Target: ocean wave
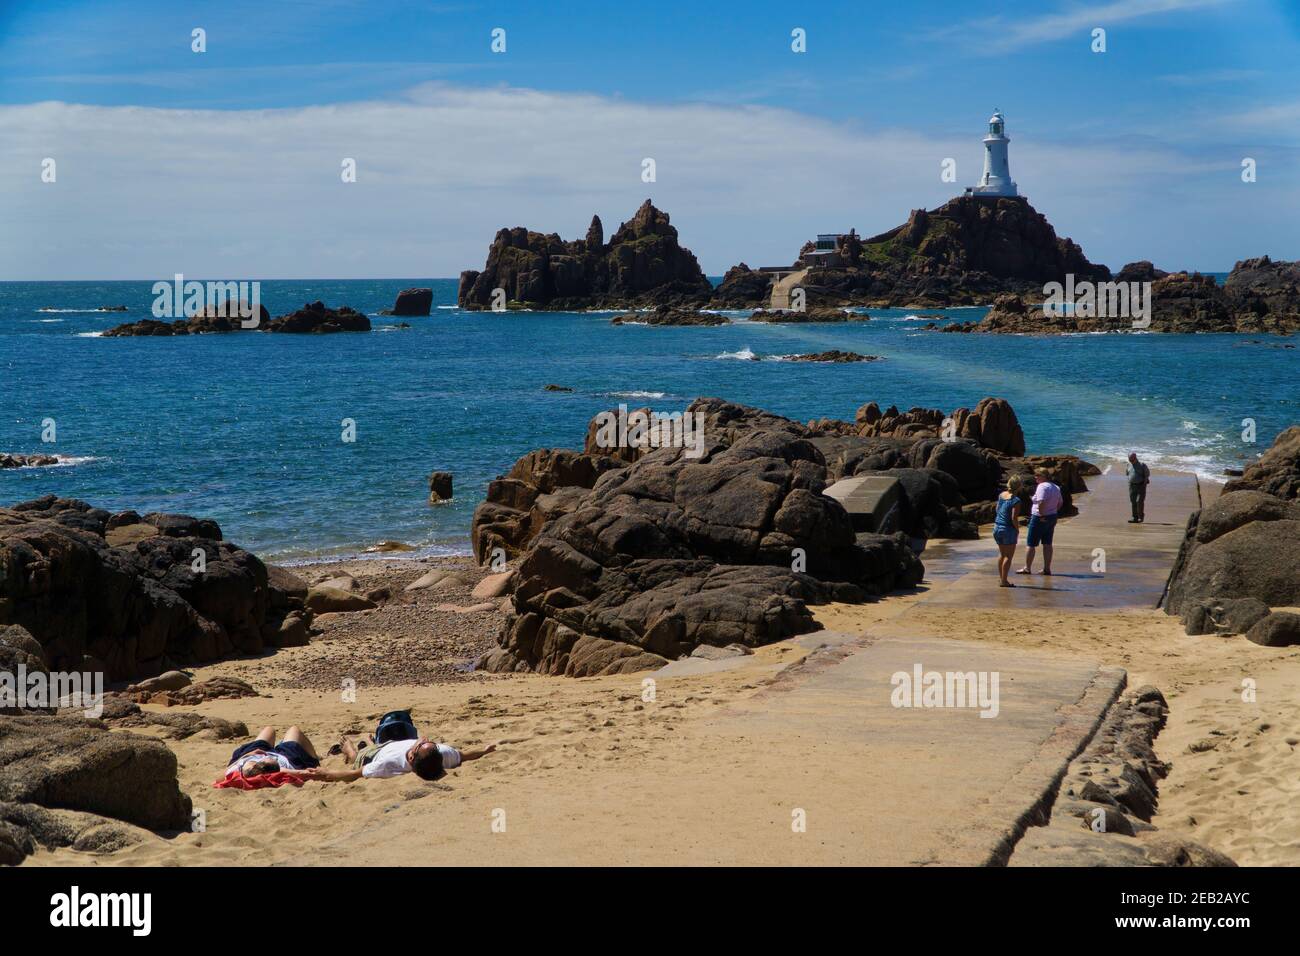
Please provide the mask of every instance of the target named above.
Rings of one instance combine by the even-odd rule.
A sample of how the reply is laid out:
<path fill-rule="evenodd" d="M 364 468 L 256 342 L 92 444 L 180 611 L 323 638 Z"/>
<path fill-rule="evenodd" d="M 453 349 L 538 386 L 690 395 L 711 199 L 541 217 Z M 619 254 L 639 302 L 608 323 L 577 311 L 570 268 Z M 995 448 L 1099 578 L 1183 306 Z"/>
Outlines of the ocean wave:
<path fill-rule="evenodd" d="M 666 393 L 661 391 L 635 390 L 627 391 L 613 391 L 602 393 L 603 397 L 624 398 L 639 398 L 662 399 L 668 397 Z"/>
<path fill-rule="evenodd" d="M 97 313 L 122 313 L 121 309 L 112 309 L 104 307 L 90 308 L 50 308 L 48 307 L 35 310 L 39 313 L 70 313 L 74 314 Z"/>
<path fill-rule="evenodd" d="M 736 352 L 724 352 L 715 356 L 715 359 L 727 359 L 751 361 L 760 359 L 748 346 Z"/>
<path fill-rule="evenodd" d="M 77 337 L 103 337 L 103 331 L 93 331 L 91 332 L 85 332 L 73 333 Z"/>
<path fill-rule="evenodd" d="M 1182 440 L 1173 447 L 1143 447 L 1140 442 L 1131 447 L 1114 445 L 1098 445 L 1085 448 L 1079 453 L 1082 457 L 1105 469 L 1107 462 L 1114 464 L 1116 473 L 1123 474 L 1129 452 L 1137 450 L 1141 461 L 1156 471 L 1166 470 L 1196 473 L 1197 477 L 1218 482 L 1226 481 L 1224 470 L 1231 467 L 1241 467 L 1242 463 L 1223 454 L 1203 453 L 1198 450 L 1209 444 L 1208 440 L 1204 443 Z"/>

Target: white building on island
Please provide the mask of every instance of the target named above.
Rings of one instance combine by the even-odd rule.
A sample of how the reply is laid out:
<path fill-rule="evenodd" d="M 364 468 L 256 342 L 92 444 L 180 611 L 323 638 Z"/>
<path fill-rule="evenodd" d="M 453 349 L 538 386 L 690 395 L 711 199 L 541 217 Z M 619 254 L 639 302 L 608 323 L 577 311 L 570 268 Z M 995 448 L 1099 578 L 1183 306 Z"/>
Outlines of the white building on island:
<path fill-rule="evenodd" d="M 1015 197 L 1019 195 L 1016 183 L 1011 180 L 1008 159 L 1008 147 L 1009 139 L 1005 134 L 1005 120 L 1000 111 L 996 110 L 988 123 L 988 133 L 984 138 L 985 152 L 983 173 L 978 185 L 966 188 L 966 195 L 1006 197 Z"/>

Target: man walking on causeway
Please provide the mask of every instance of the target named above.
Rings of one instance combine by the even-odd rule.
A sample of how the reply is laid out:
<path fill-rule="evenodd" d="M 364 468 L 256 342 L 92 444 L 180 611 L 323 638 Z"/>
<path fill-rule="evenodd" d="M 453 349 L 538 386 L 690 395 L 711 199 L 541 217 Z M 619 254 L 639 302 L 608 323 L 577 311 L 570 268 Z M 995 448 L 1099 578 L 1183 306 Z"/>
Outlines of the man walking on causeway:
<path fill-rule="evenodd" d="M 1134 451 L 1128 457 L 1129 463 L 1126 470 L 1129 484 L 1129 494 L 1132 512 L 1132 516 L 1128 523 L 1142 523 L 1144 519 L 1144 511 L 1147 488 L 1150 482 L 1150 471 L 1148 466 L 1141 462 Z"/>
<path fill-rule="evenodd" d="M 1044 559 L 1043 574 L 1050 576 L 1053 552 L 1053 536 L 1058 514 L 1063 502 L 1063 496 L 1059 487 L 1049 479 L 1049 471 L 1040 467 L 1034 473 L 1037 484 L 1032 497 L 1031 513 L 1028 524 L 1027 545 L 1025 566 L 1018 570 L 1016 574 L 1030 574 L 1038 546 L 1042 546 Z"/>

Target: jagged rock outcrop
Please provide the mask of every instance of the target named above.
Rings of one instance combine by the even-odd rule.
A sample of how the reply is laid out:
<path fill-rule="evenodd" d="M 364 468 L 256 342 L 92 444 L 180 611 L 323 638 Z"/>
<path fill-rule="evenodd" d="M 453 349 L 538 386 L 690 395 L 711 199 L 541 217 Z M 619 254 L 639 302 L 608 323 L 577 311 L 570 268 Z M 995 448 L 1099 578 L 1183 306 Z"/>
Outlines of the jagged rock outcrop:
<path fill-rule="evenodd" d="M 304 608 L 305 586 L 287 571 L 270 572 L 257 557 L 222 539 L 216 523 L 183 516 L 107 512 L 73 499 L 58 499 L 52 495 L 0 510 L 0 625 L 20 624 L 39 641 L 51 668 L 83 671 L 89 655 L 110 681 L 152 675 L 181 663 L 209 661 L 303 641 L 310 615 Z"/>
<path fill-rule="evenodd" d="M 1170 576 L 1164 607 L 1167 613 L 1181 617 L 1187 633 L 1247 633 L 1268 619 L 1259 609 L 1300 606 L 1300 501 L 1296 497 L 1300 464 L 1300 426 L 1292 426 L 1278 435 L 1272 447 L 1237 480 L 1228 484 L 1218 498 L 1189 517 L 1183 543 Z M 1277 620 L 1266 627 L 1269 643 L 1286 631 Z"/>
<path fill-rule="evenodd" d="M 760 645 L 817 628 L 806 604 L 834 600 L 860 600 L 919 582 L 923 569 L 902 536 L 856 535 L 843 506 L 821 494 L 826 482 L 825 462 L 799 423 L 718 399 L 697 399 L 686 412 L 702 415 L 707 449 L 701 458 L 690 458 L 681 447 L 647 450 L 632 463 L 608 469 L 567 511 L 543 523 L 520 562 L 511 611 L 498 639 L 500 647 L 484 656 L 480 666 L 490 670 L 534 670 L 578 676 L 643 669 L 689 654 L 699 645 Z"/>
<path fill-rule="evenodd" d="M 490 246 L 484 270 L 461 272 L 457 303 L 465 309 L 492 309 L 494 289 L 503 289 L 507 305 L 563 310 L 672 304 L 703 306 L 713 291 L 693 254 L 680 244 L 667 215 L 647 200 L 604 244 L 600 220 L 595 217 L 585 239 L 565 242 L 556 234 L 543 235 L 520 227 L 499 230 Z"/>
<path fill-rule="evenodd" d="M 472 519 L 471 539 L 475 557 L 481 563 L 489 561 L 497 549 L 507 558 L 515 557 L 522 551 L 547 521 L 571 510 L 604 472 L 623 465 L 622 461 L 604 454 L 558 449 L 540 449 L 522 456 L 506 474 L 489 483 L 485 501 L 476 508 Z"/>
<path fill-rule="evenodd" d="M 1263 331 L 1286 333 L 1300 329 L 1300 262 L 1274 261 L 1267 256 L 1237 262 L 1225 282 L 1224 289 L 1234 303 L 1234 310 L 1238 315 L 1237 325 L 1239 331 Z"/>

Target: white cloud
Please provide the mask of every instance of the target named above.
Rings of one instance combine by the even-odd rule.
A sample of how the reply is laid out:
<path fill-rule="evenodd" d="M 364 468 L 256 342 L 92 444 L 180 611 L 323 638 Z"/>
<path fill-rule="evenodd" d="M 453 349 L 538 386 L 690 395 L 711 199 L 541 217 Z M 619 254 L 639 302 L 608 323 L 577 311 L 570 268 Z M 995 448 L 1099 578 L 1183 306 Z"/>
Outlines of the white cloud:
<path fill-rule="evenodd" d="M 180 272 L 196 277 L 244 278 L 449 276 L 480 265 L 495 229 L 519 224 L 571 238 L 583 235 L 593 211 L 602 215 L 607 236 L 649 195 L 665 211 L 712 275 L 742 259 L 755 266 L 790 262 L 803 241 L 819 231 L 856 229 L 867 236 L 902 222 L 911 208 L 936 206 L 979 177 L 983 115 L 959 136 L 929 136 L 910 130 L 863 130 L 764 106 L 653 105 L 603 96 L 429 84 L 394 100 L 287 109 L 228 111 L 85 106 L 53 102 L 0 108 L 0 203 L 7 225 L 0 233 L 0 279 L 157 278 Z M 1094 259 L 1115 266 L 1135 258 L 1206 268 L 1263 251 L 1294 257 L 1298 250 L 1267 246 L 1261 220 L 1233 221 L 1239 194 L 1235 158 L 1218 162 L 1149 144 L 1048 142 L 1040 132 L 1012 129 L 1012 172 L 1031 201 Z M 1295 201 L 1261 182 L 1257 191 L 1275 213 Z M 958 184 L 940 182 L 940 162 L 948 156 L 958 160 Z M 44 185 L 38 174 L 44 156 L 57 159 L 58 182 Z M 359 182 L 339 181 L 344 157 L 357 159 Z M 644 157 L 656 159 L 658 182 L 640 181 Z M 1218 217 L 1212 235 L 1197 229 L 1195 216 Z"/>
<path fill-rule="evenodd" d="M 949 37 L 977 40 L 977 47 L 987 53 L 999 53 L 1031 45 L 1058 40 L 1073 35 L 1085 35 L 1092 29 L 1098 27 L 1108 28 L 1115 24 L 1142 17 L 1172 13 L 1178 13 L 1230 3 L 1236 0 L 1113 0 L 1105 3 L 1071 7 L 1029 18 L 1014 18 L 986 17 L 968 22 L 946 32 Z"/>

